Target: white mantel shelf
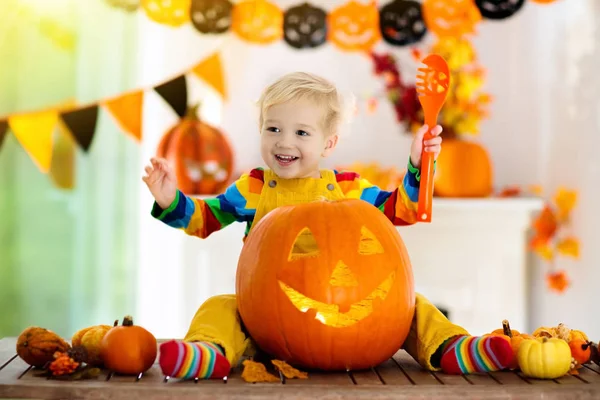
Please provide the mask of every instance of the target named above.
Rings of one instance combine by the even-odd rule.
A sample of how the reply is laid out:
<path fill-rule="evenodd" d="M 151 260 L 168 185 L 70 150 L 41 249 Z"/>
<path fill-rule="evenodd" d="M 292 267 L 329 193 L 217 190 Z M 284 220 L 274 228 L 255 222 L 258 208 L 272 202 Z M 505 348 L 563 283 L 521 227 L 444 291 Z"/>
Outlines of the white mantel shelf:
<path fill-rule="evenodd" d="M 527 235 L 535 214 L 543 208 L 543 200 L 538 198 L 433 198 L 432 223 L 420 223 L 397 228 L 409 252 L 414 273 L 416 290 L 426 296 L 435 304 L 448 310 L 452 321 L 463 326 L 472 334 L 482 334 L 501 327 L 502 319 L 509 319 L 511 326 L 520 331 L 529 331 L 527 274 L 528 269 Z M 187 236 L 157 221 L 148 221 L 147 243 L 142 243 L 146 261 L 142 262 L 138 316 L 147 327 L 161 337 L 182 337 L 187 330 L 188 325 L 198 306 L 209 297 L 217 294 L 234 293 L 237 261 L 241 250 L 245 225 L 235 223 L 203 240 Z M 155 294 L 159 288 L 163 292 L 172 294 L 168 303 Z"/>

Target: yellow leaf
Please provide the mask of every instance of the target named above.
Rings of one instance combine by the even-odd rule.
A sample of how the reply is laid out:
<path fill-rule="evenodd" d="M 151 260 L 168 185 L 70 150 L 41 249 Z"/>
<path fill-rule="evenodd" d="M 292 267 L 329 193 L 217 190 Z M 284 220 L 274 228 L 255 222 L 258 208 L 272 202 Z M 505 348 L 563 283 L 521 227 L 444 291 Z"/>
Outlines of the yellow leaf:
<path fill-rule="evenodd" d="M 538 184 L 539 185 L 530 185 L 529 187 L 529 191 L 533 194 L 537 196 L 541 196 L 543 193 L 543 188 L 542 186 Z"/>
<path fill-rule="evenodd" d="M 563 188 L 560 188 L 555 196 L 554 200 L 559 211 L 559 219 L 563 221 L 567 220 L 570 212 L 574 207 L 577 199 L 577 192 L 572 190 L 568 190 Z"/>
<path fill-rule="evenodd" d="M 556 248 L 557 252 L 561 254 L 566 256 L 570 256 L 578 259 L 580 254 L 580 250 L 579 241 L 575 238 L 569 237 L 562 240 L 557 244 Z"/>
<path fill-rule="evenodd" d="M 536 246 L 533 250 L 538 256 L 547 261 L 548 261 L 552 260 L 554 256 L 552 248 L 546 244 L 538 246 Z"/>

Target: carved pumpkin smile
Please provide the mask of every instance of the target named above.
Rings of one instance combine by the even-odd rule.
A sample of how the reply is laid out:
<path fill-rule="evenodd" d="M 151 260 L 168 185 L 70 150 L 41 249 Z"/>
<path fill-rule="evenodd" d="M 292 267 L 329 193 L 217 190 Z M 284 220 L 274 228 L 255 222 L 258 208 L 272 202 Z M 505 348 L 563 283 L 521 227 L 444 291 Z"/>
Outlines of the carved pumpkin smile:
<path fill-rule="evenodd" d="M 283 291 L 298 310 L 302 312 L 307 312 L 312 309 L 316 311 L 315 319 L 328 326 L 339 328 L 347 327 L 355 324 L 361 321 L 367 317 L 372 313 L 374 307 L 373 303 L 377 299 L 385 300 L 392 286 L 396 274 L 392 272 L 375 290 L 362 300 L 351 305 L 349 310 L 345 312 L 340 312 L 340 306 L 336 304 L 328 304 L 314 300 L 304 295 L 282 282 L 278 281 L 280 286 Z"/>

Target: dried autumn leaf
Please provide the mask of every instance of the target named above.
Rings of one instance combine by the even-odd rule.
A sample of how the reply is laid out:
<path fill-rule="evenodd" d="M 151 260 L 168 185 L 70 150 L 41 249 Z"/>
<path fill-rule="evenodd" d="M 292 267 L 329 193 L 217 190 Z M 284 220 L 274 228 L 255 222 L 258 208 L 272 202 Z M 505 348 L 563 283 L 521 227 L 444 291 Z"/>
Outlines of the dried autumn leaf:
<path fill-rule="evenodd" d="M 276 360 L 271 360 L 276 369 L 282 373 L 287 379 L 299 378 L 300 379 L 308 379 L 308 373 L 299 370 L 292 367 L 284 361 Z"/>
<path fill-rule="evenodd" d="M 556 216 L 554 212 L 547 204 L 542 211 L 533 223 L 533 227 L 535 231 L 535 237 L 540 238 L 547 241 L 554 236 L 558 227 L 558 224 Z"/>
<path fill-rule="evenodd" d="M 265 382 L 280 382 L 279 378 L 267 372 L 266 368 L 263 364 L 249 360 L 244 360 L 243 363 L 244 368 L 242 373 L 242 377 L 245 381 L 250 383 Z"/>
<path fill-rule="evenodd" d="M 557 252 L 561 254 L 566 256 L 570 256 L 578 259 L 580 254 L 579 241 L 575 238 L 569 237 L 562 240 L 557 244 L 556 248 Z"/>
<path fill-rule="evenodd" d="M 529 192 L 533 194 L 533 195 L 540 196 L 543 194 L 543 187 L 540 185 L 530 185 L 529 188 Z"/>
<path fill-rule="evenodd" d="M 554 253 L 552 249 L 548 244 L 546 241 L 546 243 L 536 244 L 532 241 L 532 250 L 541 258 L 547 261 L 551 261 L 554 257 Z"/>
<path fill-rule="evenodd" d="M 564 221 L 568 220 L 568 216 L 574 207 L 577 200 L 577 192 L 572 190 L 568 190 L 563 188 L 560 188 L 555 196 L 554 200 L 559 212 L 558 211 L 560 221 Z"/>
<path fill-rule="evenodd" d="M 522 193 L 522 189 L 518 185 L 515 185 L 511 186 L 507 186 L 502 189 L 498 195 L 500 197 L 514 197 L 518 196 Z"/>
<path fill-rule="evenodd" d="M 546 279 L 548 286 L 550 289 L 559 293 L 562 293 L 570 286 L 570 282 L 565 271 L 557 271 L 559 272 L 551 273 L 547 274 Z"/>

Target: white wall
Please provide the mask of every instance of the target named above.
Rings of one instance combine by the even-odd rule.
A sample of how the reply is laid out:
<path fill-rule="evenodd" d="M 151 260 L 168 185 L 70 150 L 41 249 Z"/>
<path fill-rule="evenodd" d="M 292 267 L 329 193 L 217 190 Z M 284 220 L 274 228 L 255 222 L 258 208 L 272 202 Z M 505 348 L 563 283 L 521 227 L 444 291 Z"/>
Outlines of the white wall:
<path fill-rule="evenodd" d="M 583 248 L 580 263 L 566 263 L 574 282 L 567 294 L 560 296 L 549 293 L 543 280 L 544 266 L 538 264 L 530 274 L 533 293 L 532 326 L 562 322 L 584 329 L 600 338 L 600 324 L 592 316 L 593 308 L 588 300 L 595 292 L 594 282 L 600 281 L 596 266 L 600 259 L 599 214 L 592 205 L 600 194 L 600 158 L 592 153 L 600 136 L 598 81 L 591 69 L 600 69 L 600 39 L 596 32 L 594 61 L 579 62 L 583 43 L 593 47 L 591 27 L 600 27 L 598 0 L 560 1 L 546 6 L 529 2 L 516 17 L 498 22 L 484 20 L 474 41 L 482 62 L 488 69 L 488 87 L 495 99 L 491 110 L 492 118 L 484 123 L 480 139 L 490 151 L 495 169 L 495 183 L 498 188 L 508 184 L 541 184 L 552 194 L 560 184 L 579 189 L 580 199 L 573 220 L 574 231 L 581 237 Z M 192 65 L 214 49 L 221 47 L 230 99 L 222 108 L 213 93 L 194 78 L 192 85 L 192 98 L 210 96 L 203 114 L 211 121 L 220 124 L 232 139 L 239 171 L 261 164 L 257 144 L 256 113 L 252 103 L 266 84 L 282 73 L 295 70 L 314 71 L 334 81 L 344 90 L 351 90 L 359 97 L 380 87 L 381 81 L 373 76 L 371 61 L 365 56 L 355 53 L 344 53 L 329 43 L 316 50 L 300 51 L 292 49 L 282 41 L 266 46 L 252 45 L 241 41 L 232 35 L 209 37 L 200 35 L 190 26 L 174 29 L 155 24 L 140 15 L 140 58 L 144 67 L 140 78 L 143 84 L 151 85 Z M 191 316 L 171 308 L 169 299 L 182 293 L 183 284 L 194 278 L 200 280 L 197 301 L 214 292 L 233 290 L 234 259 L 221 261 L 216 272 L 211 260 L 198 260 L 197 245 L 210 250 L 211 242 L 202 243 L 173 231 L 150 218 L 151 197 L 140 181 L 141 200 L 140 209 L 141 249 L 139 318 L 149 321 L 161 318 L 161 324 L 156 324 L 157 335 L 181 336 L 184 332 L 174 332 L 166 326 L 186 326 Z M 375 114 L 366 115 L 364 107 L 326 166 L 377 160 L 382 164 L 405 167 L 411 138 L 400 131 L 390 106 L 382 101 Z M 158 95 L 147 96 L 144 121 L 143 160 L 152 156 L 162 133 L 177 120 Z M 198 263 L 198 277 L 181 276 L 172 266 L 184 262 Z M 408 51 L 380 44 L 378 50 L 392 50 L 403 60 L 411 60 Z M 207 287 L 207 277 L 220 275 L 218 287 Z M 143 307 L 157 297 L 164 298 L 159 308 Z M 586 82 L 581 83 L 578 68 L 587 67 Z M 346 0 L 331 0 L 324 7 L 330 9 Z M 405 70 L 407 75 L 414 75 L 414 66 L 409 61 Z M 298 1 L 278 0 L 278 4 L 284 8 Z"/>

